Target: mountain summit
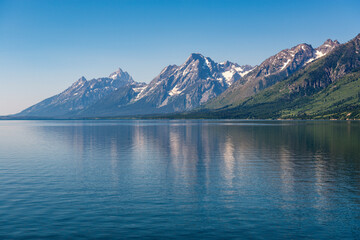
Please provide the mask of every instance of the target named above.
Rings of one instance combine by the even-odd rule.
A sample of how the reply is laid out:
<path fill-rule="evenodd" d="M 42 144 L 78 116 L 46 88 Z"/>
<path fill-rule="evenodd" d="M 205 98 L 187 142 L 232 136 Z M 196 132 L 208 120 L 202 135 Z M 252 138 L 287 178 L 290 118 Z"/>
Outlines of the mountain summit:
<path fill-rule="evenodd" d="M 135 82 L 128 73 L 123 71 L 119 68 L 116 72 L 112 73 L 109 77 L 94 79 L 88 81 L 85 77 L 82 77 L 61 93 L 50 98 L 46 99 L 35 105 L 30 107 L 15 115 L 18 116 L 48 117 L 64 117 L 72 115 L 88 107 L 117 89 L 123 86 Z"/>
<path fill-rule="evenodd" d="M 107 106 L 112 106 L 110 109 L 101 107 L 99 103 L 80 114 L 89 114 L 93 116 L 123 115 L 140 114 L 168 113 L 184 111 L 193 109 L 197 107 L 220 94 L 253 68 L 247 65 L 242 67 L 234 63 L 228 62 L 219 64 L 215 62 L 210 58 L 197 53 L 192 53 L 182 65 L 170 65 L 164 68 L 157 77 L 156 77 L 146 86 L 136 87 L 140 91 L 132 93 L 133 89 L 128 89 L 129 92 L 120 89 L 103 99 Z M 124 96 L 134 96 L 132 99 Z M 119 97 L 120 95 L 125 97 Z"/>
<path fill-rule="evenodd" d="M 109 75 L 109 78 L 116 79 L 121 79 L 127 81 L 129 83 L 134 82 L 130 75 L 126 72 L 125 72 L 120 68 L 117 69 L 117 70 Z"/>

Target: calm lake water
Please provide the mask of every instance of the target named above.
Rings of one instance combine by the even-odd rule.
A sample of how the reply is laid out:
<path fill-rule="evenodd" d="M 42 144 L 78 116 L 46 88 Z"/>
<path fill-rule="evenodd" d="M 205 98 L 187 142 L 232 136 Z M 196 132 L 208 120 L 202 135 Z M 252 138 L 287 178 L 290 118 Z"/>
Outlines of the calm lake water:
<path fill-rule="evenodd" d="M 111 121 L 0 121 L 0 239 L 35 238 L 53 239 L 152 238 L 162 239 L 173 238 L 304 239 L 360 239 L 360 122 L 307 121 L 164 121 L 115 120 Z"/>

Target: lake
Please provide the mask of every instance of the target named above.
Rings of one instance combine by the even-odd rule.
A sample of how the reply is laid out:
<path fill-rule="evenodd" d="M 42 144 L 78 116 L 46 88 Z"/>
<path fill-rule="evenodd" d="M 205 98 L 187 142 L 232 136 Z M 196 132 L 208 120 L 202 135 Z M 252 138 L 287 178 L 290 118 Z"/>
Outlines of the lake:
<path fill-rule="evenodd" d="M 185 238 L 204 239 L 359 239 L 360 231 L 360 121 L 282 121 L 186 120 L 96 120 L 90 121 L 0 121 L 0 239 L 68 239 L 72 238 L 81 239 L 130 238 L 152 239 Z"/>

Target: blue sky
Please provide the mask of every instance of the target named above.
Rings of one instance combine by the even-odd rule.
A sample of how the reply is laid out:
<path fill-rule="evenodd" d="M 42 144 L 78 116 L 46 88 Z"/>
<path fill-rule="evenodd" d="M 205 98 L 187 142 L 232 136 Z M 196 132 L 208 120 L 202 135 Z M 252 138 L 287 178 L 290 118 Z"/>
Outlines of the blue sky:
<path fill-rule="evenodd" d="M 39 101 L 58 93 L 82 76 L 88 79 L 110 75 L 118 66 L 131 74 L 136 81 L 149 82 L 168 64 L 182 64 L 192 52 L 198 52 L 219 62 L 228 60 L 242 64 L 256 65 L 285 48 L 289 48 L 300 43 L 308 43 L 316 47 L 329 38 L 345 42 L 356 36 L 360 31 L 360 0 L 350 0 L 273 1 L 207 0 L 122 0 L 115 1 L 105 0 L 101 1 L 81 0 L 0 0 L 0 115 L 15 113 Z"/>

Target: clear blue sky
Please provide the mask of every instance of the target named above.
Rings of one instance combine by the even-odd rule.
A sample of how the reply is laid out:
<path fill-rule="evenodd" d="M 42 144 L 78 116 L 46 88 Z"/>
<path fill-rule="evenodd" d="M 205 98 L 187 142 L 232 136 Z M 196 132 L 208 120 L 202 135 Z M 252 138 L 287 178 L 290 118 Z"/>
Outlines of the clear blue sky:
<path fill-rule="evenodd" d="M 300 43 L 309 43 L 316 47 L 329 38 L 345 42 L 356 36 L 360 31 L 360 0 L 340 0 L 336 1 L 326 0 L 279 1 L 201 0 L 126 0 L 122 1 L 60 0 L 0 0 L 0 115 L 15 113 L 43 99 L 59 93 L 83 75 L 88 79 L 110 75 L 118 66 L 131 74 L 136 81 L 150 82 L 167 64 L 182 64 L 192 52 L 199 52 L 217 61 L 229 60 L 241 64 L 257 65 L 268 57 L 285 48 L 289 48 Z"/>

